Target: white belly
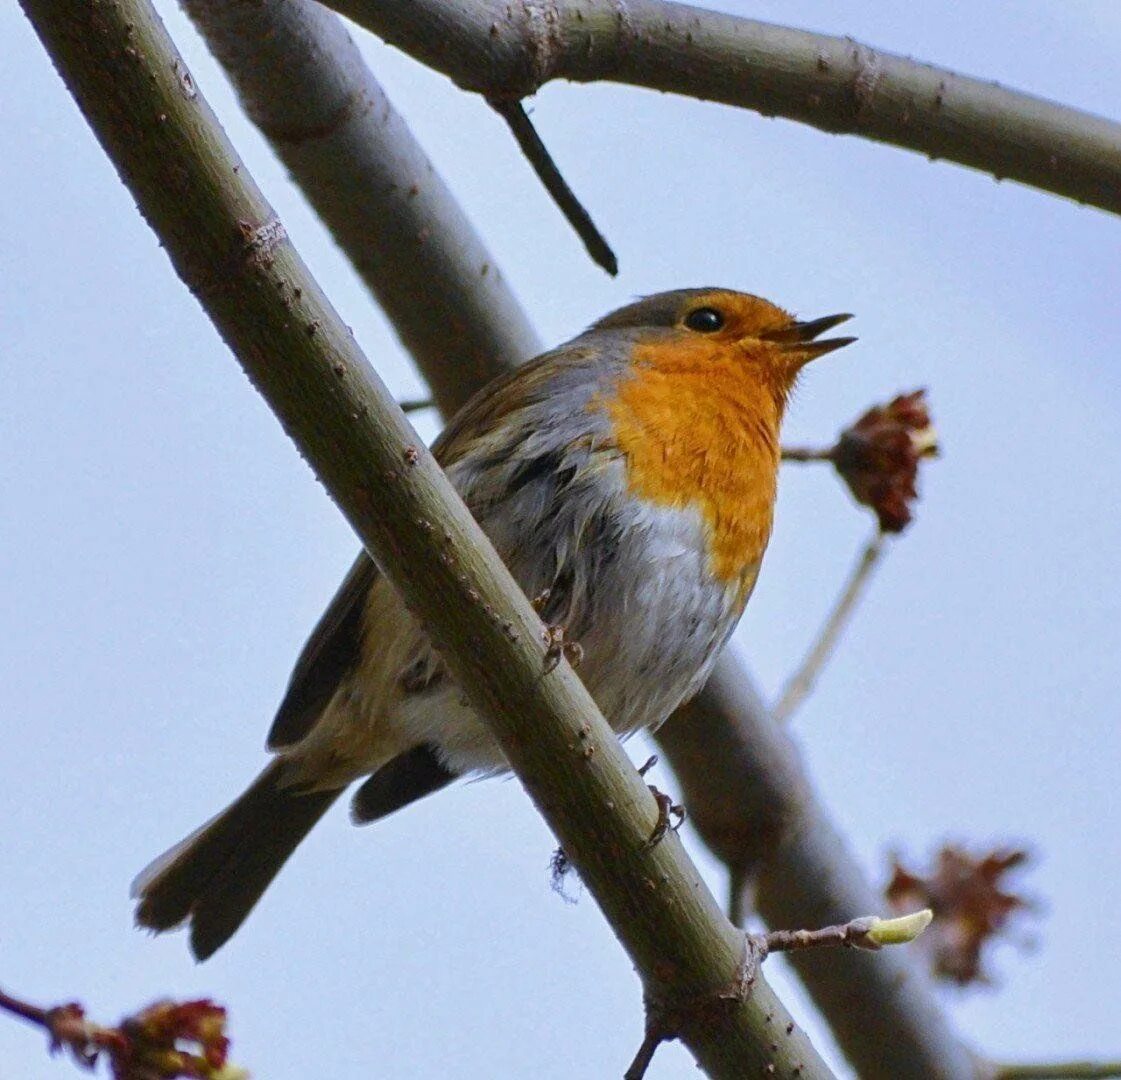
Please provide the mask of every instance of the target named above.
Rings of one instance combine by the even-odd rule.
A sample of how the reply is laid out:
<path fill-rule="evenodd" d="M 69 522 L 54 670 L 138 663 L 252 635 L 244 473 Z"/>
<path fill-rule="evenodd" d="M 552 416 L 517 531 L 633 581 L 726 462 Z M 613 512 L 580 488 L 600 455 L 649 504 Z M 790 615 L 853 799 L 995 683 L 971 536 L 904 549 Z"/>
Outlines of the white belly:
<path fill-rule="evenodd" d="M 644 506 L 624 501 L 615 539 L 608 550 L 593 548 L 584 553 L 592 581 L 577 575 L 573 586 L 575 598 L 563 621 L 567 640 L 577 640 L 584 653 L 577 671 L 610 724 L 620 734 L 659 724 L 685 699 L 698 691 L 743 608 L 736 595 L 715 585 L 702 552 L 700 519 L 690 513 Z M 496 771 L 509 767 L 485 725 L 451 684 L 404 698 L 388 721 L 406 742 L 437 745 L 450 768 L 457 772 Z M 528 543 L 509 564 L 530 595 L 537 585 L 531 568 L 546 562 L 545 554 Z"/>

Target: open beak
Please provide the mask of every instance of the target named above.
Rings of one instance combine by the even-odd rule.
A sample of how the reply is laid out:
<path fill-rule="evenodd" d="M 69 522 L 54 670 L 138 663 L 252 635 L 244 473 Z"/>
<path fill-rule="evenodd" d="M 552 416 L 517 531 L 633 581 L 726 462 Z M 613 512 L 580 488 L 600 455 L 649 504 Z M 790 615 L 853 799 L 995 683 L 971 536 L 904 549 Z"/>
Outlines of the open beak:
<path fill-rule="evenodd" d="M 854 337 L 845 337 L 817 340 L 820 334 L 852 318 L 852 314 L 844 313 L 832 315 L 809 321 L 795 322 L 781 329 L 765 332 L 759 335 L 761 339 L 779 344 L 784 350 L 799 354 L 807 362 L 858 340 Z"/>

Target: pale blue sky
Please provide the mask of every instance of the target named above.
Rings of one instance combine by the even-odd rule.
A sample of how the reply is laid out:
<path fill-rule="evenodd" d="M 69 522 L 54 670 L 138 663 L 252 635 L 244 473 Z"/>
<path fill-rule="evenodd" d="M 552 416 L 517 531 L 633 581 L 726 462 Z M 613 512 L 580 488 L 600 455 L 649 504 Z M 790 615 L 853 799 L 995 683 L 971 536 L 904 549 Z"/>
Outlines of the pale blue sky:
<path fill-rule="evenodd" d="M 0 708 L 6 739 L 0 761 L 0 985 L 44 1002 L 79 997 L 106 1020 L 162 994 L 208 994 L 231 1006 L 235 1056 L 263 1080 L 535 1076 L 542 1080 L 620 1076 L 641 1035 L 640 987 L 592 901 L 566 906 L 548 888 L 550 836 L 515 782 L 460 785 L 364 832 L 351 829 L 341 808 L 314 832 L 235 940 L 210 963 L 195 967 L 180 935 L 154 940 L 132 929 L 128 884 L 140 866 L 235 794 L 263 761 L 262 740 L 296 653 L 357 548 L 353 536 L 169 267 L 14 4 L 0 9 L 0 283 Z M 921 859 L 943 838 L 1028 841 L 1040 858 L 1024 881 L 1047 905 L 1034 953 L 997 952 L 998 991 L 945 996 L 960 1031 L 986 1052 L 1032 1058 L 1121 1051 L 1116 899 L 1121 892 L 1119 773 L 1121 382 L 1121 220 L 921 157 L 737 111 L 620 87 L 550 86 L 533 105 L 541 133 L 618 251 L 623 272 L 613 282 L 589 263 L 486 106 L 359 32 L 372 65 L 471 215 L 547 342 L 556 343 L 636 293 L 717 283 L 755 291 L 809 316 L 849 309 L 860 342 L 810 371 L 787 424 L 790 441 L 823 442 L 874 399 L 928 385 L 946 453 L 926 470 L 917 525 L 896 547 L 820 688 L 794 723 L 823 794 L 875 878 L 891 845 Z M 1121 118 L 1120 8 L 1109 0 L 902 4 L 881 0 L 728 0 L 726 9 L 853 37 Z M 769 694 L 777 691 L 816 629 L 870 524 L 823 469 L 784 473 L 774 542 L 738 642 Z M 159 3 L 181 50 L 304 255 L 390 385 L 404 397 L 422 389 L 392 333 L 255 132 L 176 8 Z M 72 1076 L 69 1062 L 48 1062 L 38 1035 L 0 1019 L 0 1078 Z M 696 1076 L 684 1050 L 660 1051 L 650 1080 Z M 777 962 L 768 971 L 811 1032 L 821 1029 Z M 724 875 L 690 836 L 689 845 L 720 895 Z"/>

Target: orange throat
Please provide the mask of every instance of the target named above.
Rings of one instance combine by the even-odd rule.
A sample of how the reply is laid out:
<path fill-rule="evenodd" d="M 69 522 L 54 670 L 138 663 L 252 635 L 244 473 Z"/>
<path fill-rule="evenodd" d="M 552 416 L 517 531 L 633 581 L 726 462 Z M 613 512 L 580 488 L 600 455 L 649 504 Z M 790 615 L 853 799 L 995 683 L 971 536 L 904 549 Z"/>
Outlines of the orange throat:
<path fill-rule="evenodd" d="M 777 392 L 739 352 L 699 341 L 692 346 L 649 344 L 635 347 L 633 372 L 619 383 L 614 397 L 599 402 L 611 417 L 616 444 L 626 460 L 628 486 L 634 494 L 654 504 L 675 509 L 697 508 L 709 537 L 711 572 L 722 584 L 737 591 L 742 601 L 750 592 L 771 533 L 779 459 L 778 435 L 785 395 Z"/>

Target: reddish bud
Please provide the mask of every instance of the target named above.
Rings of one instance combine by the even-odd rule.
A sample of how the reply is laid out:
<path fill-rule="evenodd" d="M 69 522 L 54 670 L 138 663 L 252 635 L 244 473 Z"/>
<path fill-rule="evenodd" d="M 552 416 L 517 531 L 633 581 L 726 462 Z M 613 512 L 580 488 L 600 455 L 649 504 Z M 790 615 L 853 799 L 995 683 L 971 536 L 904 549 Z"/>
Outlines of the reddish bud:
<path fill-rule="evenodd" d="M 44 1010 L 3 994 L 3 1007 L 39 1024 L 49 1033 L 51 1052 L 67 1050 L 78 1063 L 91 1071 L 103 1056 L 109 1063 L 114 1080 L 173 1080 L 186 1077 L 195 1080 L 244 1080 L 249 1075 L 227 1063 L 229 1040 L 225 1033 L 226 1011 L 207 999 L 184 1002 L 160 1001 L 121 1021 L 117 1027 L 104 1027 L 87 1020 L 83 1007 L 75 1002 Z"/>
<path fill-rule="evenodd" d="M 897 397 L 886 405 L 874 406 L 842 433 L 830 454 L 830 459 L 858 502 L 873 510 L 883 531 L 899 533 L 912 521 L 912 503 L 917 500 L 916 479 L 921 458 L 938 455 L 937 439 L 925 399 L 925 390 L 920 389 Z"/>
<path fill-rule="evenodd" d="M 134 1016 L 122 1021 L 119 1029 L 126 1045 L 116 1050 L 111 1047 L 106 1048 L 112 1060 L 114 1080 L 156 1080 L 160 1078 L 199 1078 L 209 1080 L 236 1075 L 227 1065 L 229 1041 L 225 1031 L 226 1010 L 207 999 L 182 1002 L 160 1001 L 149 1006 Z"/>

